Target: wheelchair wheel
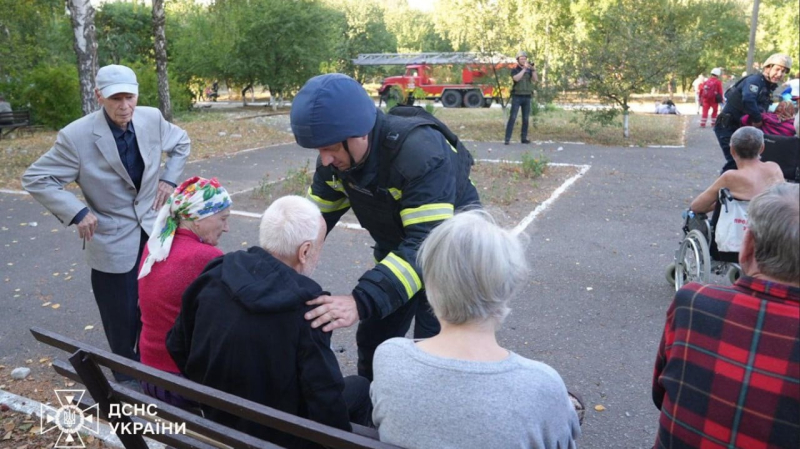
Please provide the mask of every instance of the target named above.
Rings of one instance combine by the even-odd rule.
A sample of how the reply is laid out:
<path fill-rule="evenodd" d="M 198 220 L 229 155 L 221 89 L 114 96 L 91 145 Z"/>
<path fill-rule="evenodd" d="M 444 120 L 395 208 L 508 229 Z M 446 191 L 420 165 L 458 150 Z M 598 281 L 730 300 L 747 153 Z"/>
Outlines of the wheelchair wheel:
<path fill-rule="evenodd" d="M 728 271 L 727 273 L 727 277 L 729 281 L 733 284 L 741 277 L 741 269 L 736 265 L 732 265 Z"/>
<path fill-rule="evenodd" d="M 675 283 L 676 264 L 672 261 L 667 267 L 665 271 L 665 276 L 667 281 L 670 285 L 674 285 Z"/>
<path fill-rule="evenodd" d="M 710 251 L 705 236 L 698 230 L 691 230 L 681 243 L 676 262 L 675 279 L 675 284 L 676 290 L 679 289 L 688 282 L 708 283 L 710 276 Z"/>

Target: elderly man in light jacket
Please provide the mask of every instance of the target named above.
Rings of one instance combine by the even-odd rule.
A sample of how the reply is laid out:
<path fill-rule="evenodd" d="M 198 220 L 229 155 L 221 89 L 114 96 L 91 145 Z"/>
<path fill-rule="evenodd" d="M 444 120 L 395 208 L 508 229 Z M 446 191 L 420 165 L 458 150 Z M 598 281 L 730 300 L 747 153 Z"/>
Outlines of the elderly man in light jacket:
<path fill-rule="evenodd" d="M 135 74 L 129 67 L 109 64 L 97 72 L 95 93 L 102 108 L 71 123 L 60 131 L 53 147 L 28 168 L 22 179 L 23 187 L 65 226 L 76 225 L 91 272 L 92 286 L 110 348 L 115 353 L 134 360 L 138 360 L 135 348 L 139 326 L 137 276 L 138 263 L 158 210 L 172 192 L 181 174 L 190 151 L 190 141 L 185 131 L 165 120 L 159 110 L 151 107 L 137 107 L 138 85 Z M 77 182 L 83 195 L 85 203 L 64 187 L 71 182 Z M 162 152 L 168 155 L 164 168 L 160 168 Z M 129 380 L 124 376 L 114 373 L 119 381 Z"/>

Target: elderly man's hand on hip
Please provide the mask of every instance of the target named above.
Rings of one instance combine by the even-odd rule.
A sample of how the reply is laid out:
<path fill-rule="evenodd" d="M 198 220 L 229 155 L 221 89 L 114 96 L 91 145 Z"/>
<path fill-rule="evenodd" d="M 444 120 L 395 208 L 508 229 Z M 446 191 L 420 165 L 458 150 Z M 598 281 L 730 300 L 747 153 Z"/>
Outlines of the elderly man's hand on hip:
<path fill-rule="evenodd" d="M 164 181 L 159 181 L 155 199 L 152 209 L 156 211 L 160 210 L 166 201 L 176 188 Z"/>
<path fill-rule="evenodd" d="M 344 296 L 333 296 L 323 295 L 305 303 L 308 305 L 319 306 L 305 314 L 305 319 L 311 321 L 312 328 L 317 328 L 324 325 L 322 329 L 326 333 L 338 328 L 349 327 L 356 323 L 359 319 L 357 307 L 354 297 L 352 295 Z"/>

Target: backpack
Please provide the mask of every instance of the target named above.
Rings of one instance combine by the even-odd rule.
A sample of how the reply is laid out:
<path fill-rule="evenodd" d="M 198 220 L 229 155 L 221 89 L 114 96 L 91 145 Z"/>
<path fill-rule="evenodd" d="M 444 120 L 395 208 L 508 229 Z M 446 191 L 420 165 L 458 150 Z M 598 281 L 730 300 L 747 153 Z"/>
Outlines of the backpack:
<path fill-rule="evenodd" d="M 702 84 L 701 91 L 701 98 L 706 101 L 712 102 L 716 101 L 716 93 L 714 83 L 710 82 L 715 78 L 710 78 Z"/>
<path fill-rule="evenodd" d="M 383 129 L 382 134 L 381 145 L 383 150 L 379 162 L 378 178 L 380 187 L 385 188 L 388 184 L 391 165 L 411 131 L 420 126 L 429 126 L 440 132 L 459 155 L 460 165 L 468 170 L 474 163 L 474 159 L 455 133 L 451 130 L 441 121 L 421 107 L 404 105 L 397 105 L 388 111 L 388 116 L 402 117 L 407 120 L 397 121 L 389 118 L 390 129 Z M 463 187 L 457 185 L 457 194 L 461 193 Z"/>

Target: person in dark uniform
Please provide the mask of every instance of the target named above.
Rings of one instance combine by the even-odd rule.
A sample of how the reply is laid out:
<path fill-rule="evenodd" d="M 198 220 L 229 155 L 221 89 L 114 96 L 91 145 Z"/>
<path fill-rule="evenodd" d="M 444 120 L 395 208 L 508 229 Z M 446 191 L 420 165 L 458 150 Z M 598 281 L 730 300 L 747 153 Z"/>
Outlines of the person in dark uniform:
<path fill-rule="evenodd" d="M 742 126 L 741 119 L 745 114 L 750 116 L 748 125 L 760 128 L 762 123 L 761 113 L 767 111 L 772 101 L 773 93 L 786 74 L 791 69 L 792 61 L 789 56 L 781 54 L 773 54 L 765 62 L 762 72 L 753 74 L 738 81 L 727 95 L 725 105 L 715 125 L 714 130 L 726 161 L 721 171 L 723 173 L 728 170 L 736 169 L 736 164 L 730 153 L 730 138 L 737 129 Z"/>
<path fill-rule="evenodd" d="M 526 144 L 531 142 L 527 138 L 529 123 L 529 118 L 531 110 L 531 103 L 533 92 L 533 83 L 538 82 L 538 78 L 535 66 L 529 63 L 526 51 L 520 51 L 517 55 L 517 66 L 511 70 L 511 75 L 513 82 L 513 86 L 511 92 L 511 108 L 509 118 L 506 127 L 504 143 L 508 145 L 510 141 L 519 108 L 522 108 L 521 143 Z"/>
<path fill-rule="evenodd" d="M 329 233 L 347 209 L 352 208 L 360 223 L 375 241 L 374 254 L 377 265 L 362 275 L 351 294 L 342 296 L 320 296 L 307 304 L 318 306 L 305 315 L 314 328 L 322 326 L 324 331 L 350 326 L 359 321 L 357 335 L 359 375 L 372 379 L 372 358 L 377 345 L 390 338 L 404 336 L 415 318 L 414 338 L 426 338 L 438 334 L 440 327 L 429 306 L 416 257 L 418 248 L 430 231 L 460 208 L 480 207 L 478 192 L 468 179 L 473 159 L 463 146 L 453 147 L 432 123 L 381 112 L 360 84 L 344 74 L 326 74 L 310 79 L 294 98 L 290 117 L 292 130 L 299 146 L 320 151 L 315 176 L 308 197 L 321 209 Z"/>

